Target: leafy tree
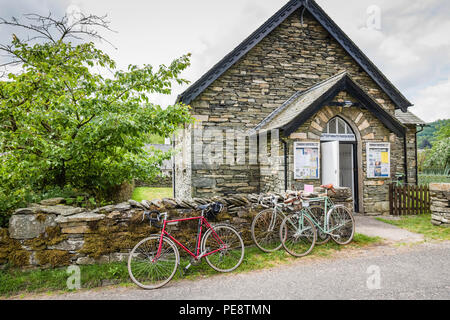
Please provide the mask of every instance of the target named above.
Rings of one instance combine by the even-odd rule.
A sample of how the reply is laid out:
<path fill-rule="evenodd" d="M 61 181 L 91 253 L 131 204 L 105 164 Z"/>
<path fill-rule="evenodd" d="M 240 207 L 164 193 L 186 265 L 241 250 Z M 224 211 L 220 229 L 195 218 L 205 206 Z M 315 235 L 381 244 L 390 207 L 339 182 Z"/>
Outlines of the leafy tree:
<path fill-rule="evenodd" d="M 447 170 L 450 166 L 450 123 L 447 122 L 445 125 L 441 126 L 439 130 L 435 133 L 433 146 L 428 155 L 425 165 L 428 168 Z"/>
<path fill-rule="evenodd" d="M 27 30 L 28 38 L 20 38 L 13 33 L 11 43 L 0 44 L 0 50 L 10 58 L 0 66 L 6 67 L 0 87 L 0 204 L 25 201 L 32 190 L 43 190 L 48 186 L 71 187 L 103 195 L 111 188 L 136 178 L 147 180 L 159 173 L 158 165 L 171 155 L 143 149 L 152 135 L 171 136 L 180 126 L 192 120 L 187 105 L 177 104 L 164 108 L 149 101 L 149 94 L 170 94 L 173 81 L 182 84 L 188 82 L 179 76 L 190 64 L 189 55 L 185 55 L 175 60 L 168 66 L 162 65 L 156 70 L 150 64 L 139 67 L 131 64 L 126 71 L 117 70 L 115 62 L 104 52 L 97 48 L 91 38 L 102 39 L 97 29 L 109 29 L 104 17 L 83 14 L 71 22 L 66 15 L 57 21 L 51 16 L 25 15 L 27 21 L 23 23 L 14 18 L 10 21 L 0 19 L 0 25 Z"/>
<path fill-rule="evenodd" d="M 421 145 L 425 142 L 423 141 L 426 140 L 431 144 L 432 147 L 434 141 L 435 135 L 435 134 L 441 127 L 446 125 L 450 123 L 450 119 L 441 119 L 428 124 L 426 125 L 428 126 L 424 127 L 422 131 L 418 133 L 417 137 L 418 139 L 418 146 L 423 146 Z"/>

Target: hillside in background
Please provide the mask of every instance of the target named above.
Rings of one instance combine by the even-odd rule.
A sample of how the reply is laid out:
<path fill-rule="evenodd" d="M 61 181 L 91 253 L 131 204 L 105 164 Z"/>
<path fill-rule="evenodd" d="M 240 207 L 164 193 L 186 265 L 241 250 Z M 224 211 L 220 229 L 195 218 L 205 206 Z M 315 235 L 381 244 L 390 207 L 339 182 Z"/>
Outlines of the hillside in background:
<path fill-rule="evenodd" d="M 422 149 L 431 148 L 431 147 L 433 143 L 434 133 L 442 127 L 442 126 L 450 124 L 450 119 L 447 119 L 443 120 L 438 120 L 429 124 L 424 129 L 422 132 L 418 133 L 417 138 L 418 136 L 418 141 L 417 141 L 419 149 Z"/>

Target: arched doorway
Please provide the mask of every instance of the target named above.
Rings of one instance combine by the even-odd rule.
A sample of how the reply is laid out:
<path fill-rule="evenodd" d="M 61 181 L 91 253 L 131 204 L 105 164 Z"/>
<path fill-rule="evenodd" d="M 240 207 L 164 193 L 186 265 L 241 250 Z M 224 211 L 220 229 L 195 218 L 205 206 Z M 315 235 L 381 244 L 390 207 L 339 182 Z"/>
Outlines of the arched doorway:
<path fill-rule="evenodd" d="M 355 133 L 349 124 L 343 118 L 336 116 L 328 122 L 321 136 L 322 164 L 321 163 L 322 173 L 322 184 L 332 184 L 343 187 L 349 187 L 352 191 L 355 212 L 359 212 L 359 198 L 357 148 L 357 139 Z"/>

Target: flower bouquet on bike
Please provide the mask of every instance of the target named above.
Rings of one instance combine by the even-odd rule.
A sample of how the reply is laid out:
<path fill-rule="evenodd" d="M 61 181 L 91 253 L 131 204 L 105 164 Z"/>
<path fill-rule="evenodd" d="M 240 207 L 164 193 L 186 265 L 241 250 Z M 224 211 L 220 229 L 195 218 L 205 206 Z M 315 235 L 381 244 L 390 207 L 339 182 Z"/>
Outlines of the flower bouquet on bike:
<path fill-rule="evenodd" d="M 244 256 L 244 242 L 238 231 L 230 225 L 222 223 L 212 226 L 207 220 L 213 220 L 224 208 L 223 204 L 216 202 L 197 207 L 201 212 L 201 216 L 172 220 L 168 220 L 167 213 L 161 213 L 157 211 L 144 212 L 143 219 L 147 218 L 152 225 L 161 229 L 160 233 L 141 240 L 131 251 L 128 260 L 128 269 L 130 277 L 135 284 L 144 289 L 154 289 L 162 287 L 170 281 L 175 274 L 180 263 L 180 255 L 177 245 L 189 255 L 192 260 L 185 269 L 186 270 L 193 264 L 204 258 L 210 267 L 220 272 L 230 272 L 236 269 L 242 263 Z M 198 220 L 195 250 L 190 250 L 166 230 L 169 224 Z"/>

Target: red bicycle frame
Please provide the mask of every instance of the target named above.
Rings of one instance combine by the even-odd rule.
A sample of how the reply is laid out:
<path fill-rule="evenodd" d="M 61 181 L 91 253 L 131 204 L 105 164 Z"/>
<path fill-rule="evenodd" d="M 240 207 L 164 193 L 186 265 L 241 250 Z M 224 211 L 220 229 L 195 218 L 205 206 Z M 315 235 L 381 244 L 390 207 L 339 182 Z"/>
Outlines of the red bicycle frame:
<path fill-rule="evenodd" d="M 226 246 L 211 226 L 207 221 L 205 217 L 201 216 L 196 217 L 174 220 L 169 220 L 171 221 L 164 220 L 163 228 L 162 229 L 158 251 L 155 259 L 159 258 L 162 249 L 163 237 L 166 236 L 176 243 L 196 260 L 223 250 L 226 249 Z M 166 231 L 166 225 L 169 223 L 173 223 L 185 221 L 189 221 L 191 220 L 199 220 L 199 228 L 197 237 L 196 252 L 195 254 L 192 252 L 182 244 Z M 222 245 L 220 248 L 210 252 L 201 254 L 200 251 L 202 228 L 203 224 L 206 224 L 207 229 L 211 229 L 214 237 L 218 244 Z"/>

